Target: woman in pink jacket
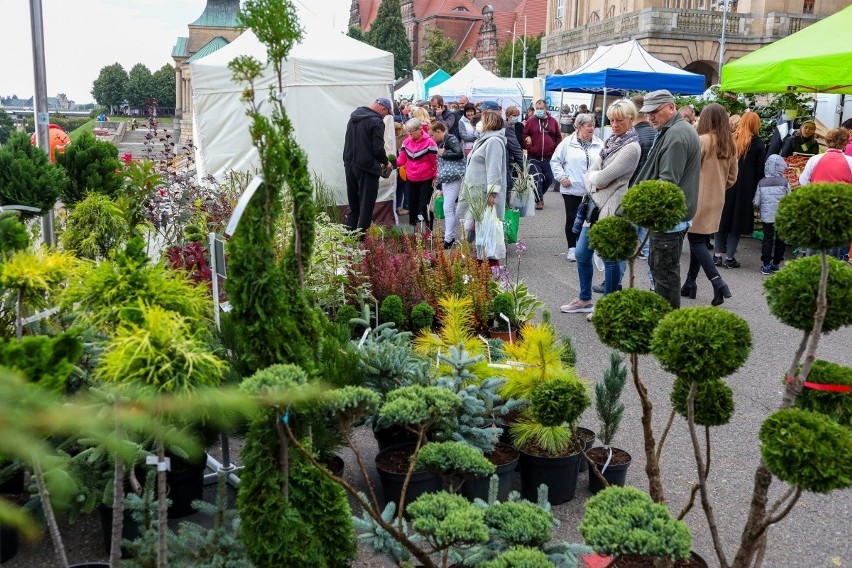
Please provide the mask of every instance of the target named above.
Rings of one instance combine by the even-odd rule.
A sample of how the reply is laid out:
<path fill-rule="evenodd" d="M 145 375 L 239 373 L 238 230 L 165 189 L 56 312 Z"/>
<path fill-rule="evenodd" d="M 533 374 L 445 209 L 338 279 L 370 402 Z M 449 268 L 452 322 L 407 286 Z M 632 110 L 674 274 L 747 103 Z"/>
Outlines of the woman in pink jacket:
<path fill-rule="evenodd" d="M 437 143 L 424 131 L 422 122 L 417 119 L 411 119 L 405 123 L 405 128 L 408 133 L 398 154 L 397 165 L 406 167 L 409 190 L 409 222 L 412 226 L 416 225 L 419 215 L 428 222 L 427 206 L 431 198 L 435 178 L 437 174 Z"/>

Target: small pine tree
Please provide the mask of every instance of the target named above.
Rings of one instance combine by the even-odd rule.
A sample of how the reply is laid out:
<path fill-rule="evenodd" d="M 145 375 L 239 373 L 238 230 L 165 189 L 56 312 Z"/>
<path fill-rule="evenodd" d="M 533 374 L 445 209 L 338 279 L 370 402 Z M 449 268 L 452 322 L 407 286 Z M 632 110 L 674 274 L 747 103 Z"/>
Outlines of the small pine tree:
<path fill-rule="evenodd" d="M 388 296 L 382 301 L 379 312 L 380 321 L 384 323 L 391 322 L 395 324 L 396 328 L 401 330 L 405 328 L 406 324 L 405 312 L 402 300 L 398 295 L 393 294 Z"/>
<path fill-rule="evenodd" d="M 35 207 L 43 211 L 52 210 L 58 198 L 68 182 L 67 177 L 62 169 L 50 163 L 48 156 L 43 150 L 32 145 L 26 133 L 16 133 L 11 136 L 6 144 L 0 148 L 0 205 L 10 205 L 14 204 Z"/>
<path fill-rule="evenodd" d="M 96 191 L 111 198 L 117 197 L 123 186 L 123 178 L 115 173 L 120 167 L 120 163 L 117 157 L 117 147 L 112 143 L 98 140 L 90 133 L 86 132 L 67 148 L 64 153 L 57 154 L 57 163 L 65 170 L 68 180 L 61 197 L 67 206 L 72 207 L 86 196 L 88 191 Z"/>
<path fill-rule="evenodd" d="M 604 445 L 608 447 L 615 435 L 620 425 L 624 410 L 624 404 L 620 402 L 620 397 L 627 379 L 627 369 L 624 363 L 625 357 L 616 351 L 610 353 L 610 367 L 604 374 L 603 381 L 595 384 L 596 403 L 596 412 L 601 424 L 601 429 L 598 435 Z"/>

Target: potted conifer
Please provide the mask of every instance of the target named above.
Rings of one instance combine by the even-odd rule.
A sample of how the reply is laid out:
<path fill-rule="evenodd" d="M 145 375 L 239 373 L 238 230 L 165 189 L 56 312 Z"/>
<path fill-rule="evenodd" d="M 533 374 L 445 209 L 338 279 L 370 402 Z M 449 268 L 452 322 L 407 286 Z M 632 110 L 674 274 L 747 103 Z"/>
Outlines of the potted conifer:
<path fill-rule="evenodd" d="M 624 486 L 627 471 L 632 459 L 629 453 L 621 449 L 611 447 L 611 442 L 619 428 L 625 405 L 619 401 L 626 382 L 627 374 L 624 357 L 614 350 L 610 355 L 610 368 L 605 372 L 603 380 L 595 385 L 595 406 L 600 425 L 599 437 L 604 447 L 593 448 L 587 451 L 588 458 L 593 462 L 604 479 L 611 485 Z M 589 489 L 594 495 L 603 489 L 603 484 L 597 475 L 589 468 Z"/>

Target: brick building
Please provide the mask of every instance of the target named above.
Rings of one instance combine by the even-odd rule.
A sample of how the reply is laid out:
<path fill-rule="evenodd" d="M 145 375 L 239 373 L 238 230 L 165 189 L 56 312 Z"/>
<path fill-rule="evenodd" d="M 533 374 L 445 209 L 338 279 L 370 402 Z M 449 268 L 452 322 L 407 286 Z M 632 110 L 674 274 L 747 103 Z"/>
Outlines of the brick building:
<path fill-rule="evenodd" d="M 458 46 L 454 57 L 460 56 L 468 50 L 488 70 L 495 71 L 497 50 L 511 39 L 513 31 L 519 38 L 523 35 L 525 21 L 527 36 L 534 37 L 545 31 L 548 0 L 401 0 L 401 17 L 411 46 L 413 65 L 424 63 L 427 33 L 430 28 L 438 28 Z M 350 12 L 350 23 L 368 31 L 378 11 L 381 0 L 352 0 Z"/>

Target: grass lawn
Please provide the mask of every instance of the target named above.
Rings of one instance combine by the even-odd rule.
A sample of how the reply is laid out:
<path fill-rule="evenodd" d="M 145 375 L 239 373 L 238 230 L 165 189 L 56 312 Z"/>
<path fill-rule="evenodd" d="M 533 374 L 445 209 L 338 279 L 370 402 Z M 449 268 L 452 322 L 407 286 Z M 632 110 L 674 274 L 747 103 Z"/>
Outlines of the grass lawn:
<path fill-rule="evenodd" d="M 92 119 L 87 122 L 83 124 L 68 134 L 72 142 L 77 140 L 83 133 L 88 132 L 92 132 L 94 128 L 96 120 Z"/>

